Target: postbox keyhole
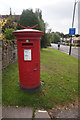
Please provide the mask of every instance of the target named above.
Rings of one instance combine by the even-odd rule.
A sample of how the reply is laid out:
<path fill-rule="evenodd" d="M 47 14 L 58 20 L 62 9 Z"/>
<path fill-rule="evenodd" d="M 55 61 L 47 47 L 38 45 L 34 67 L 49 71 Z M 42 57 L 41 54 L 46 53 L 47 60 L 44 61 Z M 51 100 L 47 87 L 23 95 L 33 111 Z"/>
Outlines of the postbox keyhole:
<path fill-rule="evenodd" d="M 38 62 L 35 64 L 38 65 Z"/>

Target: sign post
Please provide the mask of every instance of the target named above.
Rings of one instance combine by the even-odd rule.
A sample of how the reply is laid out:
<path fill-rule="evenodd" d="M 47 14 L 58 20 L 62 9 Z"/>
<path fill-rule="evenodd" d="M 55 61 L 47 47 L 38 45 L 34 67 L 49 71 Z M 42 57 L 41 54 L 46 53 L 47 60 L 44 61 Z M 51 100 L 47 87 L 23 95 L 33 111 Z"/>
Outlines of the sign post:
<path fill-rule="evenodd" d="M 72 41 L 72 35 L 75 35 L 76 29 L 77 28 L 69 28 L 69 34 L 71 37 L 70 42 L 70 46 L 69 55 L 71 55 L 71 51 Z"/>
<path fill-rule="evenodd" d="M 71 34 L 70 46 L 69 55 L 71 55 L 71 49 L 72 43 L 71 45 L 72 41 L 72 35 L 74 35 L 75 31 L 74 27 L 73 29 L 74 24 L 74 20 L 75 14 L 76 5 L 78 1 L 76 3 L 76 0 L 75 0 L 73 13 L 72 26 L 72 27 L 69 32 L 71 33 L 70 36 Z"/>

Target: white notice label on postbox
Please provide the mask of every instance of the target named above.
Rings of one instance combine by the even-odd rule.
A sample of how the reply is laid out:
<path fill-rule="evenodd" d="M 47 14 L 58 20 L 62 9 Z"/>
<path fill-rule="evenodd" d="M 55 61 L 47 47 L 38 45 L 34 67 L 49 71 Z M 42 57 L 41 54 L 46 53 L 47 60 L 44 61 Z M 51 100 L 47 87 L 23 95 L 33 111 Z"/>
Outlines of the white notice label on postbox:
<path fill-rule="evenodd" d="M 31 49 L 24 49 L 24 60 L 27 61 L 27 60 L 31 61 Z"/>

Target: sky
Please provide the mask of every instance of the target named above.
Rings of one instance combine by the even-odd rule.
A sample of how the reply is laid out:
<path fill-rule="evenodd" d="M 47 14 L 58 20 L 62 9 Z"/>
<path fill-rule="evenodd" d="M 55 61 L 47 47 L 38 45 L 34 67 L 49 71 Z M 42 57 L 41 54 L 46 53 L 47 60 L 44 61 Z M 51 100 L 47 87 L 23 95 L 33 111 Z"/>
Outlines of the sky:
<path fill-rule="evenodd" d="M 69 33 L 69 27 L 70 29 L 72 25 L 72 21 L 73 9 L 75 0 L 0 0 L 0 15 L 6 15 L 10 13 L 10 7 L 12 11 L 12 14 L 20 15 L 22 13 L 23 9 L 27 9 L 32 8 L 35 13 L 36 8 L 38 8 L 42 10 L 42 17 L 45 23 L 49 24 L 48 25 L 47 29 L 51 29 L 53 33 L 54 32 L 61 32 L 65 34 Z M 76 5 L 76 9 L 75 16 L 74 26 L 76 29 L 76 33 L 78 33 L 78 5 Z"/>

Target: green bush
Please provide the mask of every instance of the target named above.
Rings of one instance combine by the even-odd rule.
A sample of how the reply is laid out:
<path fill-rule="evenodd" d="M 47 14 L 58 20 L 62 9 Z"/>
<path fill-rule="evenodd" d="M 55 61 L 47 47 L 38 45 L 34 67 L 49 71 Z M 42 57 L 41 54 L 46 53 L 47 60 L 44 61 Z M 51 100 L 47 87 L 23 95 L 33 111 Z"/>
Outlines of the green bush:
<path fill-rule="evenodd" d="M 72 44 L 72 46 L 80 47 L 80 44 L 76 43 L 77 44 Z M 67 46 L 70 46 L 70 43 L 68 43 Z"/>
<path fill-rule="evenodd" d="M 12 28 L 6 28 L 4 32 L 5 38 L 9 40 L 15 39 L 15 36 L 11 33 L 16 30 Z"/>
<path fill-rule="evenodd" d="M 79 47 L 80 45 L 80 44 L 77 43 L 72 45 L 75 46 Z"/>
<path fill-rule="evenodd" d="M 23 10 L 23 11 L 18 22 L 20 24 L 23 26 L 27 27 L 28 26 L 32 27 L 33 26 L 37 24 L 39 25 L 34 29 L 42 30 L 41 29 L 41 28 L 39 20 L 35 13 L 34 13 L 32 9 L 25 9 L 27 10 Z M 18 25 L 17 24 L 17 29 L 24 29 L 22 28 Z"/>

